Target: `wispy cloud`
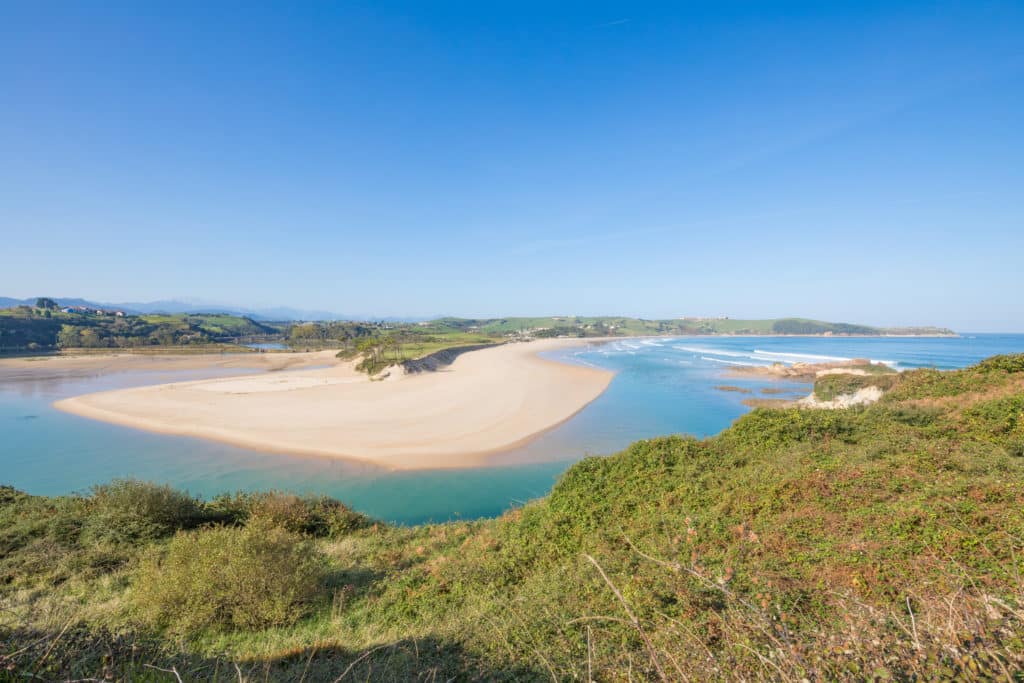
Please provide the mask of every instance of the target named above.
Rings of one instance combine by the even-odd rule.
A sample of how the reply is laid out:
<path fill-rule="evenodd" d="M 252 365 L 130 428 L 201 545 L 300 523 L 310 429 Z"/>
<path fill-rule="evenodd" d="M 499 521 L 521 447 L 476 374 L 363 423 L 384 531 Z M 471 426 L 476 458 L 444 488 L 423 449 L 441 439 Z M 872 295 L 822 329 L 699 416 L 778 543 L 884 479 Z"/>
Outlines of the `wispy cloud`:
<path fill-rule="evenodd" d="M 601 23 L 593 25 L 586 28 L 589 30 L 603 28 L 625 24 L 630 22 L 630 19 L 624 18 Z"/>

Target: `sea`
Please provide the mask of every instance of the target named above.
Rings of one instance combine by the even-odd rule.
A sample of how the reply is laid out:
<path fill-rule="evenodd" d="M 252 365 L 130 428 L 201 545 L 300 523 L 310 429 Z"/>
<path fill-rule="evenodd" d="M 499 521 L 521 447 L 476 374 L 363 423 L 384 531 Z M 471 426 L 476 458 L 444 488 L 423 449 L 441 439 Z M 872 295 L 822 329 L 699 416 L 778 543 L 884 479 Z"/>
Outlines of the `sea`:
<path fill-rule="evenodd" d="M 837 337 L 683 337 L 634 338 L 587 344 L 543 354 L 552 360 L 610 369 L 617 372 L 607 391 L 572 418 L 521 447 L 493 456 L 485 468 L 393 472 L 379 467 L 326 458 L 257 452 L 195 438 L 154 434 L 62 413 L 50 405 L 58 399 L 101 390 L 217 376 L 248 374 L 252 370 L 130 372 L 48 380 L 0 378 L 0 482 L 34 494 L 53 495 L 88 491 L 92 486 L 125 476 L 169 484 L 207 498 L 223 492 L 270 489 L 332 496 L 377 519 L 402 525 L 491 517 L 546 494 L 569 465 L 585 457 L 614 454 L 636 440 L 671 434 L 713 436 L 749 410 L 743 399 L 800 397 L 810 392 L 809 384 L 729 375 L 738 366 L 866 358 L 903 370 L 925 367 L 943 369 L 962 368 L 992 355 L 1024 352 L 1024 334 L 964 334 L 958 337 L 855 338 Z"/>

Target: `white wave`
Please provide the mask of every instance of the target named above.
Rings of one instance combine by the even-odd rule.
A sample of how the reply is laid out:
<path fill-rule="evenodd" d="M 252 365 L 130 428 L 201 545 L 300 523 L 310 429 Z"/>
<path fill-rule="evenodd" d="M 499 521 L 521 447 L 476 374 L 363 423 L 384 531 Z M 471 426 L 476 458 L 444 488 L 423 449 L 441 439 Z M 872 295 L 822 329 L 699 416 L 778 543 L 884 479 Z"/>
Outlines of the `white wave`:
<path fill-rule="evenodd" d="M 702 356 L 701 359 L 702 360 L 732 365 L 741 366 L 761 365 L 763 364 L 738 361 L 734 361 L 711 357 L 706 356 Z"/>
<path fill-rule="evenodd" d="M 752 358 L 751 353 L 744 353 L 719 350 L 711 348 L 684 346 L 673 346 L 674 349 L 699 354 L 708 354 L 720 356 L 747 358 Z"/>
<path fill-rule="evenodd" d="M 826 355 L 799 353 L 772 352 L 754 349 L 755 358 L 763 360 L 775 361 L 787 363 L 812 361 L 813 362 L 845 362 L 853 360 L 852 358 Z M 895 369 L 899 364 L 898 361 L 879 359 L 868 359 L 872 363 L 885 365 Z"/>
<path fill-rule="evenodd" d="M 839 362 L 852 360 L 851 358 L 834 356 L 800 353 L 787 353 L 766 351 L 755 349 L 754 354 L 765 360 L 776 359 L 780 360 L 801 361 L 811 360 L 818 361 L 835 361 Z"/>

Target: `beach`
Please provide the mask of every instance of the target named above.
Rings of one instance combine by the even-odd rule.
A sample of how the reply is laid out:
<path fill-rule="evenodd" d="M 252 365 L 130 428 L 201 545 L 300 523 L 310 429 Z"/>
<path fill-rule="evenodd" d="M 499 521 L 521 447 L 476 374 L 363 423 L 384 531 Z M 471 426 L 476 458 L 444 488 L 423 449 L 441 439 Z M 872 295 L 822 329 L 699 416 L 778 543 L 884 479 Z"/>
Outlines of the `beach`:
<path fill-rule="evenodd" d="M 466 353 L 439 371 L 405 375 L 395 368 L 385 381 L 373 381 L 329 352 L 306 354 L 247 354 L 230 358 L 193 357 L 150 359 L 130 355 L 41 360 L 32 369 L 63 372 L 112 371 L 123 365 L 135 369 L 159 364 L 190 369 L 206 366 L 263 368 L 260 374 L 182 382 L 93 393 L 57 401 L 53 406 L 65 412 L 111 423 L 161 433 L 198 437 L 275 453 L 327 456 L 362 461 L 393 469 L 453 468 L 483 465 L 490 454 L 513 448 L 572 417 L 605 390 L 615 373 L 607 370 L 558 362 L 539 357 L 540 352 L 586 343 L 576 339 L 556 339 L 503 345 Z"/>

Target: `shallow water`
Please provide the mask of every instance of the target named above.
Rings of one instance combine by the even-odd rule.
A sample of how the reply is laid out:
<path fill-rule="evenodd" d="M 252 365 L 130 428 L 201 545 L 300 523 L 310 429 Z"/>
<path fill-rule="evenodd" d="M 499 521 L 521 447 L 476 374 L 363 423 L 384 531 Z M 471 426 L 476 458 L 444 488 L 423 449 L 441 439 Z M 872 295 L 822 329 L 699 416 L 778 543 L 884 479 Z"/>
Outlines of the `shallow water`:
<path fill-rule="evenodd" d="M 808 385 L 722 376 L 734 364 L 765 364 L 829 358 L 871 358 L 901 369 L 928 366 L 946 369 L 961 367 L 998 353 L 1024 352 L 1024 335 L 966 335 L 959 338 L 882 338 L 710 337 L 631 339 L 548 353 L 554 359 L 609 368 L 618 372 L 607 391 L 573 418 L 521 448 L 493 457 L 493 467 L 461 470 L 397 472 L 325 458 L 260 453 L 193 438 L 160 435 L 97 422 L 55 411 L 49 404 L 60 398 L 119 387 L 252 373 L 244 369 L 196 372 L 135 372 L 75 379 L 0 381 L 0 481 L 37 494 L 55 494 L 86 490 L 89 486 L 123 476 L 166 482 L 205 496 L 231 490 L 275 488 L 332 495 L 377 518 L 399 523 L 492 516 L 524 501 L 544 495 L 569 464 L 589 454 L 610 454 L 638 439 L 674 433 L 702 436 L 718 433 L 748 409 L 741 401 L 769 389 L 785 389 L 795 395 L 807 394 Z M 753 392 L 749 394 L 716 389 L 720 385 L 738 386 Z"/>

